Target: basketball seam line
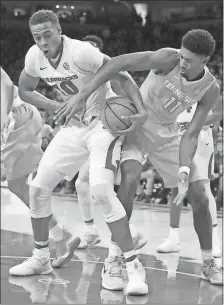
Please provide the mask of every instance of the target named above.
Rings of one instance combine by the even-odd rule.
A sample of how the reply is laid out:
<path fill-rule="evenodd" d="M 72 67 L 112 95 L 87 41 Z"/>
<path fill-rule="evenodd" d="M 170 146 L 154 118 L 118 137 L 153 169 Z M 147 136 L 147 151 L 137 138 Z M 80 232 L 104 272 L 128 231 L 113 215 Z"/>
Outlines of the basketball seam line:
<path fill-rule="evenodd" d="M 123 124 L 128 128 L 131 126 L 126 125 L 116 114 L 111 108 L 109 104 L 107 104 L 108 107 L 111 111 L 117 118 L 121 123 L 122 121 L 122 125 Z M 118 105 L 122 105 L 123 106 L 122 104 L 118 104 Z M 129 108 L 128 107 L 128 109 L 129 109 Z M 113 129 L 112 128 L 112 130 L 113 130 Z"/>
<path fill-rule="evenodd" d="M 137 114 L 131 110 L 131 109 L 124 105 L 119 103 L 114 103 L 112 104 L 121 105 L 129 110 L 134 114 Z"/>
<path fill-rule="evenodd" d="M 105 110 L 105 119 L 107 124 L 113 132 L 116 132 L 113 128 L 112 129 L 108 122 L 106 115 L 106 108 Z M 108 105 L 107 104 L 107 106 L 108 106 Z"/>

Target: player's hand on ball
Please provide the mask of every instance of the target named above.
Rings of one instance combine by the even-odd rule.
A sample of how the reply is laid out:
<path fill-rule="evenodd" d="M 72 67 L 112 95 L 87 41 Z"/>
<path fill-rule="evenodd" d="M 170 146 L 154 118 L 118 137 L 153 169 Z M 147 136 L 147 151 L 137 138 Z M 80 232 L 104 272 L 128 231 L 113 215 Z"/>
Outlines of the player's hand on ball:
<path fill-rule="evenodd" d="M 139 113 L 129 116 L 122 116 L 121 118 L 124 120 L 131 121 L 132 124 L 131 125 L 129 128 L 121 131 L 117 131 L 117 133 L 122 134 L 126 134 L 136 130 L 137 129 L 142 126 L 145 122 L 147 118 L 147 114 L 145 113 Z"/>
<path fill-rule="evenodd" d="M 174 204 L 179 205 L 180 205 L 186 196 L 188 189 L 189 186 L 188 175 L 186 172 L 182 172 L 179 174 L 178 181 L 178 193 L 175 199 L 174 200 Z"/>
<path fill-rule="evenodd" d="M 79 93 L 75 96 L 74 96 L 67 101 L 64 105 L 57 110 L 55 111 L 56 115 L 54 118 L 56 124 L 57 124 L 65 118 L 66 118 L 64 125 L 65 126 L 68 124 L 69 120 L 81 110 L 81 115 L 80 120 L 82 120 L 84 116 L 86 109 L 86 98 Z"/>

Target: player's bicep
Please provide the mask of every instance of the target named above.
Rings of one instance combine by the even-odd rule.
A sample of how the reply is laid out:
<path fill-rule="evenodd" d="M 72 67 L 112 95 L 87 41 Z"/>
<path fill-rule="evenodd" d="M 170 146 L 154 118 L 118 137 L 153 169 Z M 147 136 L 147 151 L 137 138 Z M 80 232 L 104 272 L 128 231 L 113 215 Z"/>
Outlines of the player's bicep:
<path fill-rule="evenodd" d="M 198 136 L 205 123 L 208 116 L 209 112 L 214 106 L 219 98 L 220 90 L 218 85 L 214 84 L 212 88 L 205 93 L 201 100 L 198 104 L 195 112 L 191 122 L 188 128 L 187 129 L 186 134 L 187 134 L 192 137 L 197 136 Z"/>
<path fill-rule="evenodd" d="M 152 51 L 140 52 L 128 54 L 121 55 L 112 59 L 111 61 L 111 65 L 114 65 L 119 67 L 121 71 L 140 71 L 163 68 L 171 68 L 175 66 L 178 62 L 179 60 L 179 55 L 177 50 L 168 48 L 164 48 L 166 49 L 161 49 L 156 51 Z"/>
<path fill-rule="evenodd" d="M 20 75 L 19 82 L 19 93 L 23 93 L 25 91 L 34 91 L 36 88 L 39 82 L 40 78 L 38 77 L 34 77 L 30 75 L 25 72 L 25 69 L 23 69 Z"/>

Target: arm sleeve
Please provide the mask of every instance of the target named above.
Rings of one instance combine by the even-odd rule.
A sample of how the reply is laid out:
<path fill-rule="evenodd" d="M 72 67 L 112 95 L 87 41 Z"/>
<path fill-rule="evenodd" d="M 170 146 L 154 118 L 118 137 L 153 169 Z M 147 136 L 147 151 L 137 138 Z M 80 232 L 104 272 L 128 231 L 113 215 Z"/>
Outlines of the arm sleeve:
<path fill-rule="evenodd" d="M 33 77 L 41 77 L 37 74 L 35 60 L 36 62 L 37 58 L 36 46 L 32 46 L 28 51 L 25 58 L 25 65 L 24 69 L 27 74 Z"/>
<path fill-rule="evenodd" d="M 91 72 L 95 73 L 99 70 L 98 69 L 102 67 L 104 59 L 104 54 L 99 51 L 99 50 L 91 45 L 87 42 L 81 42 L 81 44 L 77 52 L 77 48 L 78 47 L 74 48 L 73 57 L 73 61 L 76 66 L 81 70 L 85 72 Z"/>

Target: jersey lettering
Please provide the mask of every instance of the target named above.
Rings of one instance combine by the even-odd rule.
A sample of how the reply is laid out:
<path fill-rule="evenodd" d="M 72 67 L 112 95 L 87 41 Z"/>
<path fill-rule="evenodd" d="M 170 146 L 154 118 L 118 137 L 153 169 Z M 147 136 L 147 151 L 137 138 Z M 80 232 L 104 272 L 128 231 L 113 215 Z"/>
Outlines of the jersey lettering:
<path fill-rule="evenodd" d="M 59 86 L 58 84 L 51 86 L 54 87 L 58 90 L 60 90 L 63 94 L 68 95 L 74 95 L 78 93 L 79 91 L 78 89 L 71 80 L 64 80 L 66 81 L 62 81 Z"/>

